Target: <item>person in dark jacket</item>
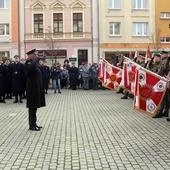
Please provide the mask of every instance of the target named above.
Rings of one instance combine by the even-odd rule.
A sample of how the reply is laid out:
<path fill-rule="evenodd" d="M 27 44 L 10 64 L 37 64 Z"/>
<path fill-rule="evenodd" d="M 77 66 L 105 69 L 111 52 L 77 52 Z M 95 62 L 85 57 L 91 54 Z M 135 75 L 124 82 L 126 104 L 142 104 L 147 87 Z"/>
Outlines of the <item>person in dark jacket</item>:
<path fill-rule="evenodd" d="M 5 91 L 6 95 L 6 99 L 12 99 L 12 88 L 11 87 L 12 81 L 11 76 L 12 78 L 11 71 L 11 66 L 10 61 L 11 60 L 7 59 L 4 64 L 5 65 L 6 73 L 6 79 L 5 77 L 6 84 L 5 82 L 6 86 Z"/>
<path fill-rule="evenodd" d="M 12 103 L 18 103 L 18 96 L 19 94 L 20 102 L 21 103 L 23 103 L 22 99 L 23 85 L 23 76 L 24 78 L 23 64 L 21 63 L 18 55 L 15 55 L 14 58 L 15 62 L 14 60 L 14 63 L 11 64 L 12 80 L 12 91 L 15 97 L 15 101 Z"/>
<path fill-rule="evenodd" d="M 0 103 L 6 103 L 5 100 L 5 84 L 6 70 L 2 59 L 0 57 Z"/>
<path fill-rule="evenodd" d="M 78 67 L 75 66 L 75 62 L 72 62 L 72 66 L 69 70 L 70 80 L 70 87 L 72 90 L 76 90 L 77 88 L 77 83 L 79 74 L 79 70 Z"/>
<path fill-rule="evenodd" d="M 61 87 L 60 83 L 61 77 L 61 72 L 62 72 L 60 63 L 58 63 L 56 64 L 55 62 L 51 68 L 51 73 L 53 84 L 54 92 L 55 94 L 57 89 L 58 89 L 58 93 L 61 93 Z"/>
<path fill-rule="evenodd" d="M 25 73 L 25 75 L 27 79 L 26 91 L 27 93 L 27 100 L 26 107 L 28 108 L 29 120 L 29 129 L 35 131 L 41 131 L 39 130 L 43 127 L 42 126 L 38 126 L 36 122 L 37 120 L 36 114 L 37 110 L 37 108 L 43 107 L 46 105 L 45 100 L 44 87 L 43 89 L 42 75 L 41 71 L 38 66 L 36 60 L 36 55 L 35 53 L 36 49 L 30 50 L 32 51 L 27 52 L 28 58 L 26 62 L 24 67 Z"/>

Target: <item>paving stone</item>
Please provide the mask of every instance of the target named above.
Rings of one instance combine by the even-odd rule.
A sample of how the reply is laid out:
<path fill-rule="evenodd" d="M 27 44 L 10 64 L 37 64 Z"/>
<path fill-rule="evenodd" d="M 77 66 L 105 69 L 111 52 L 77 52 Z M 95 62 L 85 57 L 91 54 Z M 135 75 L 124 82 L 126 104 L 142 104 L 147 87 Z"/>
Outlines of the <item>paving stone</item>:
<path fill-rule="evenodd" d="M 33 132 L 28 130 L 28 111 L 26 108 L 26 99 L 23 104 L 14 105 L 12 100 L 7 100 L 6 104 L 0 103 L 0 118 L 1 122 L 0 127 L 0 170 L 25 170 L 54 170 L 81 170 L 96 170 L 94 169 L 108 170 L 170 170 L 170 154 L 169 152 L 170 140 L 169 136 L 170 132 L 170 125 L 166 118 L 154 119 L 133 109 L 132 99 L 124 100 L 120 99 L 122 95 L 109 90 L 102 90 L 94 91 L 92 90 L 86 91 L 79 89 L 75 91 L 67 89 L 62 89 L 62 95 L 54 94 L 52 90 L 46 95 L 47 107 L 38 109 L 37 116 L 38 124 L 44 125 L 40 132 Z M 5 126 L 6 123 L 10 126 Z"/>

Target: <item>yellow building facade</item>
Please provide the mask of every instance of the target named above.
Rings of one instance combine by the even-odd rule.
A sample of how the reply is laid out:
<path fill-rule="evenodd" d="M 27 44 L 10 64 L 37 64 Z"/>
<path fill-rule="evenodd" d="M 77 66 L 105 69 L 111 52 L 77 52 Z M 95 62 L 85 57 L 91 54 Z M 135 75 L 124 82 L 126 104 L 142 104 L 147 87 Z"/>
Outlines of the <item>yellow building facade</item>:
<path fill-rule="evenodd" d="M 115 58 L 116 54 L 120 53 L 128 57 L 130 52 L 134 55 L 137 47 L 140 54 L 145 56 L 148 45 L 153 52 L 157 50 L 154 44 L 158 43 L 155 41 L 156 37 L 156 25 L 157 11 L 155 9 L 160 6 L 155 0 L 143 0 L 139 1 L 135 0 L 100 0 L 100 20 L 99 18 L 100 26 L 100 55 L 105 58 L 109 61 Z M 162 0 L 157 0 L 161 3 Z"/>
<path fill-rule="evenodd" d="M 170 1 L 168 0 L 156 0 L 155 3 L 155 12 L 156 20 L 155 18 L 156 25 L 156 29 L 155 33 L 156 31 L 158 35 L 158 40 L 162 41 L 160 46 L 164 49 L 168 51 L 170 51 Z"/>

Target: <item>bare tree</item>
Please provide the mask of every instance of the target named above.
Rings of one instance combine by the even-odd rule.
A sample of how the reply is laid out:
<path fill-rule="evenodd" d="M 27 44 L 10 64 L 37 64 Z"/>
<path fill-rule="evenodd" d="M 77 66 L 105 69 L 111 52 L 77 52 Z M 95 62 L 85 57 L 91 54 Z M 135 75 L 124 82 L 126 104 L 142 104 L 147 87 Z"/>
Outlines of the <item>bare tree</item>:
<path fill-rule="evenodd" d="M 149 38 L 152 44 L 154 49 L 156 50 L 154 51 L 160 51 L 158 50 L 162 49 L 161 38 L 161 30 L 158 28 L 156 28 L 154 33 L 151 33 L 150 37 L 149 35 Z"/>
<path fill-rule="evenodd" d="M 46 50 L 48 54 L 50 54 L 51 57 L 55 59 L 55 64 L 57 60 L 57 50 L 60 48 L 58 44 L 57 43 L 56 39 L 53 38 L 53 34 L 54 35 L 51 29 L 51 26 L 50 28 L 47 32 L 46 34 L 45 32 L 45 40 L 44 38 L 45 49 L 48 49 Z"/>

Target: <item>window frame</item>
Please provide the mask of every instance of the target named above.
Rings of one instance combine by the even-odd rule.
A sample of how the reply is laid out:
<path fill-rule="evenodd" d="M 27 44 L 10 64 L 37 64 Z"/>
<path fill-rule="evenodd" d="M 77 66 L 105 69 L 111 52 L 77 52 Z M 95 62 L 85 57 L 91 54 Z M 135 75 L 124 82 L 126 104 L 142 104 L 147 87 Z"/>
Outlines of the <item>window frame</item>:
<path fill-rule="evenodd" d="M 53 13 L 53 29 L 53 33 L 63 33 L 63 13 L 57 13 Z M 62 17 L 62 19 L 60 19 L 60 16 L 57 16 L 57 19 L 54 19 L 54 15 L 56 14 L 57 15 L 61 15 Z M 62 29 L 60 32 L 60 27 L 61 29 L 60 24 L 62 25 Z M 55 28 L 59 29 L 57 30 L 59 31 L 55 31 Z M 57 24 L 56 28 L 54 25 Z M 55 24 L 55 22 L 56 22 L 56 23 Z"/>
<path fill-rule="evenodd" d="M 109 22 L 109 36 L 121 36 L 121 22 Z M 119 27 L 119 34 L 116 34 L 116 27 L 115 29 L 116 25 L 117 23 Z M 111 32 L 111 26 L 112 28 L 112 35 Z"/>
<path fill-rule="evenodd" d="M 160 15 L 160 18 L 163 19 L 170 19 L 170 12 L 161 12 Z M 168 15 L 169 15 L 169 17 L 165 16 Z M 163 15 L 162 17 L 161 15 L 162 13 Z"/>
<path fill-rule="evenodd" d="M 9 5 L 10 1 L 8 0 L 3 0 L 4 4 L 4 7 L 1 7 L 0 5 L 0 9 L 9 9 Z"/>
<path fill-rule="evenodd" d="M 120 0 L 108 0 L 108 8 L 111 9 L 120 9 L 121 4 Z M 118 6 L 115 6 L 116 2 L 118 2 Z M 110 6 L 110 4 L 111 4 L 111 5 Z"/>
<path fill-rule="evenodd" d="M 4 26 L 4 31 L 3 29 L 4 34 L 0 34 L 0 36 L 9 36 L 10 35 L 9 24 L 0 24 L 0 26 Z"/>
<path fill-rule="evenodd" d="M 73 13 L 72 15 L 73 17 L 72 24 L 73 22 L 73 26 L 72 29 L 73 27 L 73 32 L 76 33 L 80 32 L 79 33 L 83 32 L 84 28 L 83 30 L 83 13 L 81 12 L 77 13 Z M 81 14 L 81 18 L 80 20 L 78 15 Z M 77 15 L 77 18 L 75 20 L 74 15 Z M 75 27 L 77 30 L 76 32 L 74 29 Z M 76 28 L 75 26 L 76 24 Z"/>
<path fill-rule="evenodd" d="M 33 20 L 34 28 L 33 26 L 34 32 L 35 33 L 44 33 L 44 28 L 43 30 L 44 22 L 44 18 L 43 17 L 44 17 L 43 13 L 34 13 L 33 16 Z M 35 28 L 35 15 L 38 15 L 38 22 L 36 22 L 38 26 L 39 27 Z M 40 19 L 40 14 L 41 16 L 42 14 L 42 19 Z M 35 29 L 38 29 L 38 32 L 35 31 Z M 40 25 L 42 24 L 42 29 Z M 40 31 L 41 29 L 42 31 L 43 32 Z"/>
<path fill-rule="evenodd" d="M 144 10 L 148 9 L 148 0 L 144 0 L 140 0 L 141 2 L 139 5 L 139 0 L 133 0 L 132 1 L 132 9 L 140 10 Z M 146 7 L 143 5 L 146 4 Z M 139 7 L 140 4 L 141 7 Z M 145 1 L 145 3 L 143 2 Z M 134 3 L 135 3 L 135 4 L 134 5 Z"/>
<path fill-rule="evenodd" d="M 132 36 L 142 36 L 140 37 L 144 36 L 148 36 L 148 22 L 133 22 L 132 25 Z M 141 31 L 142 34 L 136 32 L 140 32 L 139 24 L 142 24 L 142 31 L 141 29 L 142 33 Z M 134 29 L 135 29 L 135 33 L 137 34 L 134 34 Z M 145 27 L 146 29 L 146 35 L 145 32 Z M 134 27 L 135 25 L 135 28 Z"/>

